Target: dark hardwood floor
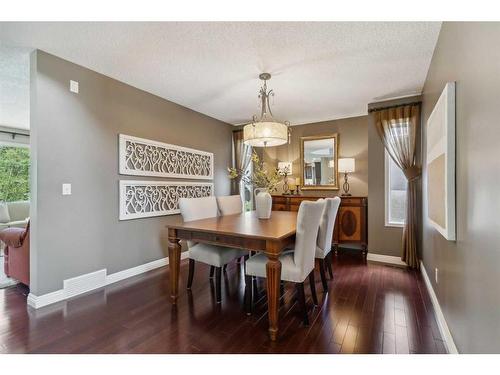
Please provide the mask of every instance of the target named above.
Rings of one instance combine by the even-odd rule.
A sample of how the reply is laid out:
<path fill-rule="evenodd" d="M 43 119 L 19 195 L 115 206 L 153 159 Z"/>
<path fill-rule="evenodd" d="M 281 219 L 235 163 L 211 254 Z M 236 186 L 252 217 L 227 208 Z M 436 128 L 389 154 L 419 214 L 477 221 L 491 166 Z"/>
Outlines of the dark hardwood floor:
<path fill-rule="evenodd" d="M 329 293 L 325 294 L 317 276 L 318 306 L 313 308 L 308 286 L 306 282 L 306 297 L 310 312 L 310 326 L 304 328 L 294 297 L 294 285 L 286 285 L 280 309 L 280 339 L 274 343 L 268 339 L 264 280 L 258 280 L 259 293 L 256 298 L 254 315 L 247 317 L 243 311 L 244 276 L 239 264 L 230 264 L 224 277 L 222 305 L 215 304 L 214 285 L 208 279 L 209 268 L 197 263 L 192 292 L 186 291 L 187 261 L 183 261 L 181 267 L 181 292 L 177 308 L 171 306 L 168 290 L 168 266 L 115 284 L 72 300 L 37 310 L 26 307 L 27 288 L 15 286 L 0 291 L 0 353 L 328 353 L 445 353 L 445 347 L 440 335 L 431 302 L 420 274 L 403 269 L 376 264 L 366 264 L 358 253 L 342 252 L 334 260 L 334 280 L 329 282 Z"/>

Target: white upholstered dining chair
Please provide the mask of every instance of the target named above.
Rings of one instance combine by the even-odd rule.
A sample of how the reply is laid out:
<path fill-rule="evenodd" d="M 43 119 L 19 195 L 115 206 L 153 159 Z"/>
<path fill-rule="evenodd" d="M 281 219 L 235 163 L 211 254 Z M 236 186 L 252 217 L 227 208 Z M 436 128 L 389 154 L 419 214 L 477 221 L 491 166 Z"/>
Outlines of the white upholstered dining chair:
<path fill-rule="evenodd" d="M 219 196 L 215 199 L 217 199 L 217 203 L 221 216 L 240 214 L 242 213 L 242 201 L 240 195 L 231 195 L 229 196 Z M 214 267 L 211 267 L 210 272 L 210 277 L 213 277 Z M 227 263 L 223 268 L 224 271 L 226 271 Z M 248 253 L 244 255 L 248 258 Z"/>
<path fill-rule="evenodd" d="M 309 277 L 312 297 L 315 304 L 317 304 L 317 300 L 315 288 L 314 274 L 315 252 L 320 221 L 325 203 L 324 201 L 303 201 L 299 208 L 297 218 L 296 235 L 295 246 L 293 250 L 287 251 L 282 254 L 279 259 L 282 265 L 281 272 L 281 280 L 296 283 L 298 301 L 303 313 L 303 320 L 305 325 L 309 324 L 308 316 L 305 302 L 304 285 L 305 278 Z M 245 294 L 245 309 L 248 315 L 251 313 L 252 305 L 252 276 L 265 278 L 267 258 L 265 254 L 259 254 L 246 261 Z"/>
<path fill-rule="evenodd" d="M 220 212 L 222 216 L 238 214 L 242 213 L 242 201 L 240 195 L 232 195 L 228 196 L 219 196 L 216 198 L 218 207 Z"/>
<path fill-rule="evenodd" d="M 318 259 L 321 279 L 324 291 L 328 291 L 328 285 L 326 279 L 325 268 L 327 268 L 331 279 L 333 278 L 331 253 L 333 232 L 337 214 L 341 201 L 339 197 L 333 198 L 325 198 L 319 200 L 325 202 L 324 208 L 320 222 L 316 247 L 315 258 Z"/>
<path fill-rule="evenodd" d="M 215 267 L 216 277 L 216 297 L 217 303 L 221 303 L 221 275 L 222 267 L 226 264 L 237 258 L 244 256 L 247 252 L 237 249 L 195 242 L 191 241 L 187 241 L 189 252 L 189 271 L 187 288 L 191 289 L 194 274 L 195 262 L 201 262 L 209 265 Z M 182 217 L 185 222 L 204 219 L 218 216 L 218 209 L 217 202 L 215 197 L 205 197 L 201 198 L 179 198 L 179 205 Z"/>

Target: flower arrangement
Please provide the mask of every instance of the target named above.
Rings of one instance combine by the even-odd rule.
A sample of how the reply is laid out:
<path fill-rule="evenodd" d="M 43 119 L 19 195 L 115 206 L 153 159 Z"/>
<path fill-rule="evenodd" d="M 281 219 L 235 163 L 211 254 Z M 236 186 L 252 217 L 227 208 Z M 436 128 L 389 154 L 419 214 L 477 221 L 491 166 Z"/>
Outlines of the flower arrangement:
<path fill-rule="evenodd" d="M 246 184 L 250 184 L 254 186 L 254 188 L 263 188 L 271 192 L 275 191 L 277 186 L 283 179 L 284 175 L 276 167 L 272 172 L 268 172 L 264 164 L 255 151 L 252 152 L 251 161 L 253 164 L 253 173 L 248 173 L 243 170 L 235 168 L 228 168 L 229 178 L 232 179 L 240 178 Z"/>
<path fill-rule="evenodd" d="M 290 171 L 288 167 L 286 167 L 282 169 L 278 169 L 278 171 L 279 175 L 284 177 L 286 178 L 289 174 L 290 176 Z"/>

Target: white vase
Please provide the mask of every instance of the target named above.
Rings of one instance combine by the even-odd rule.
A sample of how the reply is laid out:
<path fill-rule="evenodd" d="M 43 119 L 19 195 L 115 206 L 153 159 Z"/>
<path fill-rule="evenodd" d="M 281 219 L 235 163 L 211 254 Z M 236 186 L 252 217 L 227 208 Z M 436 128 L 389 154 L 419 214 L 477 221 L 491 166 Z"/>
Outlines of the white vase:
<path fill-rule="evenodd" d="M 255 203 L 257 215 L 258 219 L 269 219 L 271 215 L 272 207 L 272 198 L 267 189 L 263 188 L 257 188 L 254 193 L 255 195 Z"/>

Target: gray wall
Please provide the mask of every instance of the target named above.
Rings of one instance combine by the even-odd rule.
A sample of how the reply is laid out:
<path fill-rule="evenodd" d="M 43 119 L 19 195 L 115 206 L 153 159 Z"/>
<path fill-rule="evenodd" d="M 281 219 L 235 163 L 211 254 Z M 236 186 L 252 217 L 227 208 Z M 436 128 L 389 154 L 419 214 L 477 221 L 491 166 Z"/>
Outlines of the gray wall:
<path fill-rule="evenodd" d="M 31 99 L 32 153 L 35 160 L 33 174 L 34 191 L 32 216 L 33 231 L 31 292 L 40 295 L 62 288 L 64 279 L 106 268 L 109 274 L 165 257 L 166 253 L 166 224 L 176 216 L 119 221 L 118 180 L 135 178 L 130 176 L 119 176 L 118 171 L 118 134 L 122 133 L 209 151 L 215 153 L 215 191 L 217 195 L 229 194 L 229 182 L 226 176 L 226 168 L 231 162 L 231 126 L 56 57 L 36 50 L 32 55 Z M 72 183 L 72 196 L 61 196 L 61 183 Z M 69 92 L 70 79 L 79 81 L 80 94 Z"/>
<path fill-rule="evenodd" d="M 439 96 L 447 82 L 456 80 L 456 197 L 457 241 L 447 241 L 428 223 L 426 211 L 425 141 L 424 146 L 423 213 L 423 261 L 459 352 L 476 353 L 500 352 L 500 295 L 499 291 L 500 279 L 500 196 L 499 192 L 500 180 L 500 128 L 499 124 L 500 112 L 499 100 L 500 80 L 500 51 L 497 47 L 500 40 L 500 23 L 444 23 L 442 28 L 423 91 L 423 119 L 425 124 Z M 434 268 L 439 268 L 439 284 L 434 281 Z M 425 127 L 422 135 L 425 140 Z"/>
<path fill-rule="evenodd" d="M 300 137 L 304 136 L 338 134 L 339 138 L 339 157 L 351 157 L 355 158 L 356 173 L 349 174 L 350 193 L 357 196 L 367 196 L 368 192 L 368 141 L 367 116 L 360 116 L 349 118 L 308 124 L 295 126 L 291 127 L 291 143 L 282 146 L 269 148 L 264 149 L 264 160 L 269 166 L 276 167 L 279 161 L 293 161 L 293 177 L 300 177 Z M 334 191 L 318 191 L 304 190 L 303 195 L 334 196 L 341 194 L 342 190 Z M 340 188 L 343 182 L 343 175 L 339 176 Z"/>

